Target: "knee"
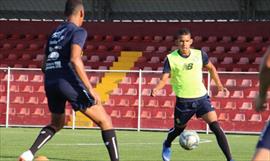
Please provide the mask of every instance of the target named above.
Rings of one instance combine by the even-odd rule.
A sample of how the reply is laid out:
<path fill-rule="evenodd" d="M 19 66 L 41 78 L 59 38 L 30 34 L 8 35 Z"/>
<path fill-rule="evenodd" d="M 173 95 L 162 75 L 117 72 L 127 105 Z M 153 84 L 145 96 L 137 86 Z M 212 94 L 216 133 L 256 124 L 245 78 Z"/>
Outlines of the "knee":
<path fill-rule="evenodd" d="M 98 124 L 102 130 L 112 129 L 113 128 L 112 123 L 110 116 L 106 114 L 105 118 L 104 116 L 101 120 L 99 120 Z"/>
<path fill-rule="evenodd" d="M 175 129 L 185 129 L 186 128 L 186 124 L 182 125 L 175 125 Z"/>
<path fill-rule="evenodd" d="M 60 131 L 64 126 L 64 123 L 59 123 L 61 122 L 57 123 L 51 123 L 49 126 L 53 128 L 56 132 Z"/>
<path fill-rule="evenodd" d="M 210 129 L 212 130 L 210 131 L 216 132 L 214 131 L 221 130 L 219 123 L 217 121 L 213 121 L 215 122 L 212 122 L 208 124 Z"/>

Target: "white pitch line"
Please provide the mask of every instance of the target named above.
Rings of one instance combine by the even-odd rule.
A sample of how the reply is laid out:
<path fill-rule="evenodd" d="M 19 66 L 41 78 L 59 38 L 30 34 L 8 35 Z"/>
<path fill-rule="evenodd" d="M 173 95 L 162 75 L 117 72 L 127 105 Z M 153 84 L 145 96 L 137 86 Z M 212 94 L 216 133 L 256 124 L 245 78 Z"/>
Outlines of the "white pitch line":
<path fill-rule="evenodd" d="M 103 143 L 76 143 L 72 144 L 49 144 L 47 145 L 60 146 L 75 146 L 73 145 L 80 146 L 102 146 L 105 144 Z M 117 144 L 124 145 L 159 145 L 163 143 L 119 143 Z M 200 142 L 200 144 L 204 143 L 208 143 L 212 142 L 211 140 L 201 139 Z M 173 142 L 172 144 L 178 144 L 177 142 Z"/>

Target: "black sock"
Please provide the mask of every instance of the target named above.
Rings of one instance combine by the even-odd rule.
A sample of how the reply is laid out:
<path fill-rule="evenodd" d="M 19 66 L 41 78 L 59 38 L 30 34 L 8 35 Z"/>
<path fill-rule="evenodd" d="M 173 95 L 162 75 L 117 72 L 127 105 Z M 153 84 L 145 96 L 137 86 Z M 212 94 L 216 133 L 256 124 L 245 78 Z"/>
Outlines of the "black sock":
<path fill-rule="evenodd" d="M 39 135 L 36 139 L 34 143 L 30 149 L 29 149 L 33 154 L 33 155 L 46 143 L 53 137 L 56 132 L 52 127 L 48 126 L 45 127 L 41 129 L 43 130 L 41 130 Z"/>
<path fill-rule="evenodd" d="M 225 135 L 223 131 L 220 127 L 218 122 L 216 121 L 211 123 L 210 122 L 209 126 L 211 130 L 212 130 L 216 137 L 218 144 L 226 157 L 228 161 L 230 161 L 232 159 L 230 149 Z"/>
<path fill-rule="evenodd" d="M 119 157 L 118 148 L 117 141 L 115 133 L 115 130 L 111 129 L 112 130 L 108 130 L 102 131 L 102 137 L 105 144 L 109 153 L 111 161 L 119 161 Z"/>
<path fill-rule="evenodd" d="M 175 128 L 171 128 L 168 133 L 167 138 L 165 141 L 165 146 L 170 147 L 173 140 L 178 136 L 184 131 L 185 127 L 183 128 L 179 128 L 173 127 Z"/>

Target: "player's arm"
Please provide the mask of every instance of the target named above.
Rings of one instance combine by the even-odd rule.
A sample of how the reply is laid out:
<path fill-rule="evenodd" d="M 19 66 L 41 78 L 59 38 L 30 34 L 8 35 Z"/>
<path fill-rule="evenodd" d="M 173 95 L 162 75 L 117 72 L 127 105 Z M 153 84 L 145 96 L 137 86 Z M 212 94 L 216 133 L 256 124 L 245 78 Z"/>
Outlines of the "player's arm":
<path fill-rule="evenodd" d="M 209 72 L 211 77 L 214 81 L 218 89 L 218 91 L 222 91 L 226 94 L 224 95 L 227 95 L 229 94 L 229 90 L 228 92 L 227 88 L 224 87 L 221 82 L 219 76 L 215 67 L 209 60 L 208 63 L 205 65 L 204 66 Z"/>
<path fill-rule="evenodd" d="M 82 81 L 83 83 L 89 91 L 90 93 L 94 98 L 96 102 L 97 103 L 101 103 L 100 99 L 93 89 L 85 71 L 84 65 L 82 60 L 81 57 L 82 50 L 80 46 L 77 44 L 72 44 L 71 47 L 71 56 L 70 61 L 72 64 L 77 74 Z"/>
<path fill-rule="evenodd" d="M 153 88 L 151 95 L 152 96 L 156 96 L 159 90 L 163 88 L 166 84 L 167 80 L 168 81 L 170 74 L 168 73 L 163 73 L 161 79 L 158 84 L 157 84 L 155 88 Z"/>
<path fill-rule="evenodd" d="M 161 79 L 158 84 L 157 84 L 155 88 L 154 87 L 151 93 L 151 96 L 156 96 L 159 90 L 163 88 L 166 84 L 170 76 L 170 69 L 171 71 L 170 66 L 168 60 L 169 59 L 166 59 L 164 65 L 163 73 Z"/>
<path fill-rule="evenodd" d="M 256 111 L 262 111 L 266 108 L 265 104 L 267 95 L 267 91 L 269 87 L 270 83 L 270 47 L 269 47 L 266 52 L 264 56 L 263 57 L 262 62 L 260 66 L 259 77 L 259 84 L 260 82 L 259 89 L 259 93 L 255 100 L 256 104 Z"/>
<path fill-rule="evenodd" d="M 42 62 L 41 69 L 42 72 L 45 73 L 46 63 L 47 59 L 48 47 L 48 42 L 46 45 L 45 51 L 45 55 Z"/>

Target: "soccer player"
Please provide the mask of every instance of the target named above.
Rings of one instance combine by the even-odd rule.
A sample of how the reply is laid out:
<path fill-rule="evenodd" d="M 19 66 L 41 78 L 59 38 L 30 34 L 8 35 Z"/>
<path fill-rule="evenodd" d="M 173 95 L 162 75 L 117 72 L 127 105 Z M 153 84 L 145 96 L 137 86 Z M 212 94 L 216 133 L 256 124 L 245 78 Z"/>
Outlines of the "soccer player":
<path fill-rule="evenodd" d="M 85 29 L 81 28 L 84 18 L 84 9 L 82 0 L 67 0 L 65 6 L 65 14 L 67 17 L 67 21 L 59 25 L 52 33 L 49 37 L 47 44 L 43 70 L 45 74 L 45 88 L 49 109 L 51 113 L 51 123 L 40 130 L 40 133 L 33 144 L 30 149 L 21 154 L 18 161 L 32 161 L 36 152 L 52 138 L 56 132 L 63 128 L 65 117 L 65 107 L 66 101 L 69 101 L 75 111 L 80 111 L 95 122 L 102 130 L 102 137 L 110 156 L 110 161 L 119 161 L 119 157 L 115 131 L 114 131 L 111 120 L 101 104 L 99 96 L 92 88 L 85 71 L 83 63 L 81 59 L 82 49 L 88 34 Z"/>
<path fill-rule="evenodd" d="M 225 95 L 230 93 L 227 89 L 223 87 L 220 80 L 215 67 L 208 59 L 207 54 L 203 51 L 195 49 L 190 48 L 193 41 L 191 37 L 191 32 L 187 29 L 183 28 L 177 32 L 177 38 L 176 42 L 179 49 L 176 50 L 167 55 L 164 66 L 163 74 L 160 81 L 157 85 L 152 91 L 152 96 L 156 96 L 159 90 L 163 88 L 170 76 L 171 80 L 170 83 L 171 83 L 173 90 L 176 95 L 176 102 L 174 114 L 174 127 L 170 129 L 166 138 L 163 144 L 162 155 L 163 161 L 170 161 L 171 155 L 171 144 L 173 140 L 183 132 L 185 128 L 187 123 L 195 113 L 197 117 L 201 117 L 209 126 L 215 135 L 217 140 L 218 144 L 226 157 L 227 161 L 233 161 L 228 143 L 226 137 L 217 120 L 217 116 L 212 106 L 206 89 L 203 83 L 202 68 L 205 67 L 210 73 L 212 78 L 215 82 L 218 88 L 218 90 L 224 92 Z"/>
<path fill-rule="evenodd" d="M 262 60 L 259 73 L 259 83 L 260 81 L 259 89 L 259 93 L 255 100 L 256 104 L 256 111 L 259 112 L 264 111 L 266 108 L 266 103 L 267 91 L 269 87 L 270 83 L 270 48 L 268 48 Z M 269 122 L 268 122 L 261 134 L 261 135 L 256 148 L 257 148 L 252 161 L 270 161 L 270 126 Z"/>

